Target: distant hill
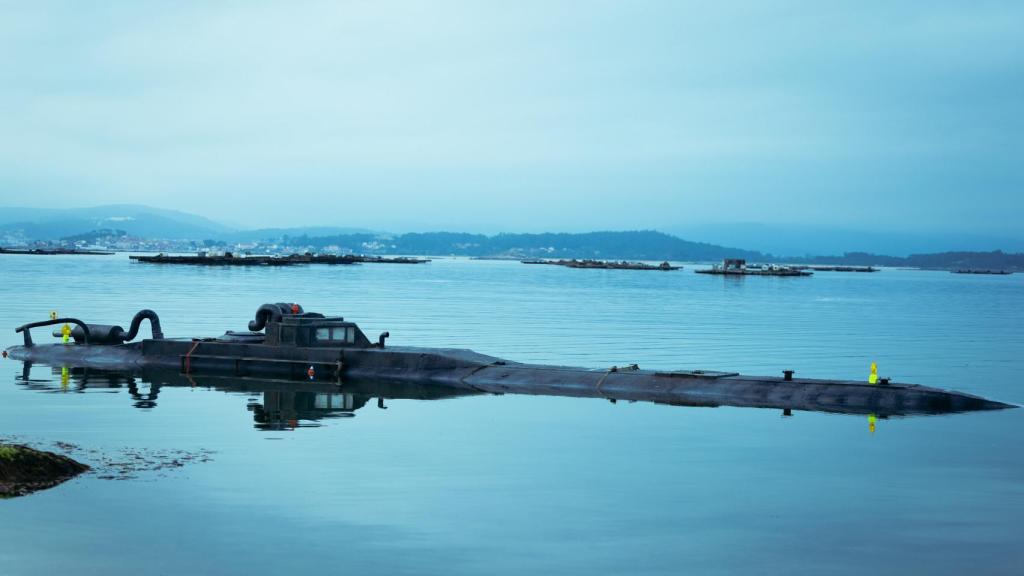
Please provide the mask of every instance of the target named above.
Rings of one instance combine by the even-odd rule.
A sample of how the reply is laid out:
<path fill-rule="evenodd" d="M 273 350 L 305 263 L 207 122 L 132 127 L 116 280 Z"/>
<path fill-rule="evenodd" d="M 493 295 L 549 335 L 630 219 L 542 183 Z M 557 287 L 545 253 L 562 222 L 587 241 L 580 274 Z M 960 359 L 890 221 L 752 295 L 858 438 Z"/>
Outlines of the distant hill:
<path fill-rule="evenodd" d="M 528 234 L 502 234 L 490 236 L 476 234 L 441 232 L 404 234 L 390 237 L 371 234 L 347 234 L 318 237 L 300 236 L 287 237 L 290 244 L 320 250 L 330 247 L 361 253 L 421 255 L 451 255 L 485 257 L 605 259 L 695 261 L 716 261 L 726 258 L 743 258 L 752 262 L 865 265 L 946 269 L 1024 270 L 1024 254 L 998 252 L 949 252 L 911 255 L 906 257 L 862 253 L 847 253 L 841 256 L 778 257 L 754 251 L 689 241 L 656 231 L 621 231 L 615 232 Z"/>
<path fill-rule="evenodd" d="M 82 242 L 91 243 L 111 238 L 120 238 L 128 235 L 124 230 L 106 229 L 92 230 L 94 231 L 69 236 L 61 238 L 60 241 L 64 243 L 71 243 Z"/>
<path fill-rule="evenodd" d="M 87 208 L 50 209 L 0 207 L 0 238 L 5 244 L 19 241 L 54 240 L 104 229 L 117 229 L 133 236 L 160 239 L 196 239 L 212 237 L 231 231 L 228 227 L 208 219 L 184 212 L 153 208 L 146 206 L 125 204 L 121 205 L 110 205 Z"/>
<path fill-rule="evenodd" d="M 767 223 L 719 223 L 711 224 L 666 227 L 665 231 L 686 238 L 697 238 L 710 243 L 751 247 L 766 253 L 782 256 L 804 256 L 816 254 L 870 253 L 897 256 L 954 251 L 988 251 L 999 249 L 1009 252 L 1024 252 L 1024 236 L 1011 237 L 1003 235 L 939 231 L 931 233 L 912 232 L 882 228 L 871 228 L 864 230 L 853 230 L 821 225 L 807 224 L 800 225 Z"/>
<path fill-rule="evenodd" d="M 822 264 L 875 265 L 954 269 L 962 268 L 1024 271 L 1024 255 L 1008 251 L 933 251 L 906 255 L 885 249 L 886 242 L 921 237 L 882 232 L 851 237 L 852 232 L 811 226 L 801 227 L 773 225 L 728 225 L 693 228 L 688 236 L 714 237 L 713 228 L 721 238 L 748 238 L 749 242 L 738 242 L 734 245 L 756 246 L 759 250 L 741 249 L 713 243 L 692 241 L 658 231 L 613 231 L 582 233 L 499 234 L 494 236 L 452 232 L 411 233 L 391 235 L 353 227 L 323 226 L 237 230 L 206 218 L 184 212 L 123 203 L 89 208 L 47 209 L 0 207 L 0 246 L 73 239 L 88 241 L 113 235 L 127 235 L 145 239 L 193 241 L 208 245 L 260 242 L 317 250 L 329 248 L 360 253 L 525 258 L 573 258 L 692 261 L 716 261 L 725 258 L 743 258 L 753 262 L 780 262 Z M 867 245 L 882 242 L 882 250 L 843 251 L 843 256 L 807 256 L 811 249 L 818 254 L 838 253 L 833 248 L 847 241 Z M 995 241 L 991 238 L 961 237 L 967 248 Z M 800 252 L 780 249 L 786 246 L 802 246 L 803 256 L 781 256 Z M 954 242 L 955 237 L 946 235 L 928 240 L 935 243 Z"/>
<path fill-rule="evenodd" d="M 964 251 L 923 254 L 913 254 L 907 257 L 889 256 L 859 252 L 847 253 L 841 256 L 821 256 L 781 259 L 789 263 L 828 264 L 866 266 L 870 265 L 883 266 L 957 270 L 958 269 L 1024 271 L 1024 253 L 1007 253 L 998 250 L 987 252 L 968 252 Z"/>
<path fill-rule="evenodd" d="M 52 241 L 76 236 L 89 235 L 95 236 L 98 231 L 117 229 L 128 235 L 151 239 L 188 240 L 214 240 L 239 243 L 279 239 L 288 236 L 323 236 L 343 234 L 378 234 L 373 231 L 361 228 L 334 226 L 318 226 L 294 228 L 270 228 L 250 230 L 238 230 L 207 218 L 180 211 L 155 208 L 142 205 L 123 204 L 83 208 L 51 209 L 0 207 L 0 245 L 38 241 Z"/>
<path fill-rule="evenodd" d="M 215 236 L 216 239 L 229 242 L 250 242 L 271 240 L 275 241 L 287 237 L 318 237 L 357 234 L 377 235 L 382 233 L 366 229 L 350 227 L 311 226 L 309 227 L 287 228 L 268 228 L 249 230 L 239 230 L 220 233 Z"/>
<path fill-rule="evenodd" d="M 452 255 L 486 257 L 545 258 L 578 258 L 687 261 L 702 260 L 719 260 L 726 257 L 765 259 L 765 255 L 758 252 L 689 241 L 656 231 L 621 231 L 615 232 L 524 234 L 501 234 L 494 236 L 449 232 L 411 233 L 388 237 L 365 234 L 336 235 L 319 237 L 290 236 L 291 243 L 320 249 L 332 245 L 357 252 L 372 252 L 415 255 Z"/>

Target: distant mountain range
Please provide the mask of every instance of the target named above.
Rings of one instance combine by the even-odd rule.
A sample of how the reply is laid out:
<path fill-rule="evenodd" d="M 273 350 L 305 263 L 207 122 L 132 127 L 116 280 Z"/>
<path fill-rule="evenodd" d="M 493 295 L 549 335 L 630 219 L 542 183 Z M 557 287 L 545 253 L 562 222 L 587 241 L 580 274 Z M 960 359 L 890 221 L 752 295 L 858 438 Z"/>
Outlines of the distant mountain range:
<path fill-rule="evenodd" d="M 960 251 L 920 254 L 912 254 L 906 257 L 881 255 L 861 252 L 847 253 L 841 256 L 817 256 L 783 259 L 788 264 L 823 264 L 857 266 L 874 266 L 907 267 L 931 269 L 1007 271 L 1024 271 L 1024 253 L 1005 253 L 999 250 L 985 252 L 973 251 Z"/>
<path fill-rule="evenodd" d="M 355 234 L 374 235 L 379 233 L 367 229 L 350 227 L 308 226 L 309 227 L 286 228 L 267 228 L 247 230 L 239 230 L 218 234 L 212 237 L 222 241 L 243 243 L 279 239 L 286 237 L 306 236 L 313 237 L 318 237 L 345 234 Z"/>
<path fill-rule="evenodd" d="M 781 257 L 754 251 L 689 241 L 656 231 L 621 231 L 566 234 L 501 234 L 494 236 L 447 232 L 413 233 L 399 235 L 347 234 L 319 237 L 287 236 L 288 245 L 307 247 L 319 251 L 325 249 L 367 253 L 433 256 L 446 255 L 513 258 L 616 259 L 662 261 L 715 261 L 727 258 L 742 258 L 752 262 L 772 262 L 796 264 L 836 264 L 847 265 L 1019 271 L 1024 270 L 1024 254 L 1009 254 L 1001 251 L 979 252 L 951 252 L 903 256 L 890 256 L 859 252 L 833 256 Z"/>
<path fill-rule="evenodd" d="M 881 247 L 877 251 L 865 249 L 855 252 L 839 249 L 835 239 L 848 233 L 840 231 L 829 237 L 825 228 L 764 225 L 728 225 L 702 228 L 707 238 L 749 238 L 750 242 L 733 245 L 757 246 L 758 250 L 735 248 L 715 243 L 692 241 L 658 231 L 637 231 L 488 235 L 446 232 L 390 234 L 357 228 L 324 226 L 238 230 L 203 217 L 179 211 L 159 209 L 141 205 L 126 204 L 70 209 L 0 208 L 0 246 L 72 239 L 85 240 L 118 234 L 150 239 L 193 241 L 208 245 L 262 242 L 318 250 L 333 249 L 363 253 L 528 258 L 576 258 L 693 261 L 711 261 L 729 257 L 761 262 L 777 262 L 1024 270 L 1024 254 L 1005 253 L 983 243 L 997 241 L 980 237 L 960 238 L 974 251 L 938 251 L 928 254 L 905 254 L 895 250 L 886 250 L 880 236 L 848 240 L 849 244 Z M 1011 251 L 1017 249 L 1013 241 L 1007 241 Z M 936 242 L 953 242 L 952 236 Z M 691 229 L 695 238 L 699 229 Z M 819 255 L 831 253 L 842 256 Z"/>
<path fill-rule="evenodd" d="M 121 204 L 84 208 L 51 209 L 0 207 L 0 245 L 20 244 L 38 241 L 54 241 L 107 229 L 124 231 L 127 235 L 153 239 L 182 240 L 201 240 L 210 239 L 227 242 L 249 242 L 286 236 L 306 234 L 316 236 L 347 233 L 373 233 L 368 230 L 359 228 L 322 226 L 287 229 L 278 228 L 239 230 L 200 216 L 180 211 L 154 208 L 142 205 Z"/>
<path fill-rule="evenodd" d="M 350 234 L 319 237 L 289 236 L 291 244 L 321 249 L 331 247 L 358 252 L 368 251 L 410 255 L 451 255 L 485 257 L 535 258 L 576 258 L 686 261 L 717 260 L 729 257 L 762 260 L 767 257 L 759 252 L 689 241 L 656 231 L 625 231 L 615 232 L 524 234 L 501 234 L 494 236 L 476 234 L 443 232 L 413 233 L 385 237 L 366 234 Z"/>
<path fill-rule="evenodd" d="M 769 254 L 784 256 L 803 256 L 820 254 L 867 253 L 907 256 L 913 254 L 959 251 L 990 251 L 998 249 L 1009 252 L 1024 252 L 1024 239 L 997 235 L 945 231 L 924 233 L 884 228 L 870 228 L 866 230 L 853 230 L 810 224 L 799 225 L 775 223 L 721 223 L 697 225 L 664 227 L 664 231 L 681 237 L 699 239 L 708 243 L 750 247 Z"/>
<path fill-rule="evenodd" d="M 7 240 L 0 244 L 8 244 L 19 241 L 28 242 L 43 240 L 55 240 L 103 229 L 121 230 L 129 235 L 143 237 L 177 239 L 204 238 L 230 232 L 229 228 L 206 218 L 179 211 L 158 209 L 145 206 L 125 204 L 121 205 L 109 205 L 90 208 L 53 209 L 18 208 L 0 207 L 0 240 Z"/>

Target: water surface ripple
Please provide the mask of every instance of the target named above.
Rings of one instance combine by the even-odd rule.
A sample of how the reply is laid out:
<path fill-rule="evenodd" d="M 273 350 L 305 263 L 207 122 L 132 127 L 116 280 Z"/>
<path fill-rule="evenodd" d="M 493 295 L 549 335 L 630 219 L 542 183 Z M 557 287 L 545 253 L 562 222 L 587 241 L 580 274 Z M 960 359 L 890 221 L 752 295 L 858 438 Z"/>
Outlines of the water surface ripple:
<path fill-rule="evenodd" d="M 513 395 L 389 401 L 384 411 L 372 400 L 351 410 L 322 409 L 316 396 L 207 386 L 164 386 L 129 380 L 87 385 L 74 373 L 64 387 L 58 371 L 35 367 L 31 382 L 22 382 L 20 362 L 0 361 L 0 435 L 43 445 L 62 440 L 102 454 L 179 450 L 212 454 L 210 462 L 119 482 L 88 475 L 41 494 L 0 503 L 0 573 L 153 574 L 237 574 L 350 570 L 363 573 L 758 574 L 1017 574 L 1024 557 L 1018 521 L 1024 511 L 1024 456 L 1019 449 L 1024 410 L 879 421 L 874 434 L 863 417 L 727 408 L 716 409 Z M 637 363 L 646 369 L 701 368 L 775 375 L 788 367 L 807 377 L 866 378 L 870 361 L 877 361 L 882 375 L 1024 404 L 1024 276 L 992 277 L 891 269 L 873 274 L 816 273 L 812 278 L 723 278 L 680 272 L 586 270 L 443 258 L 426 265 L 265 268 L 177 267 L 129 263 L 127 257 L 0 256 L 0 347 L 20 342 L 12 328 L 55 311 L 94 322 L 126 324 L 140 307 L 158 311 L 168 336 L 215 335 L 243 327 L 260 303 L 295 300 L 311 310 L 344 315 L 372 335 L 389 329 L 392 344 L 463 347 L 519 361 L 601 367 Z"/>

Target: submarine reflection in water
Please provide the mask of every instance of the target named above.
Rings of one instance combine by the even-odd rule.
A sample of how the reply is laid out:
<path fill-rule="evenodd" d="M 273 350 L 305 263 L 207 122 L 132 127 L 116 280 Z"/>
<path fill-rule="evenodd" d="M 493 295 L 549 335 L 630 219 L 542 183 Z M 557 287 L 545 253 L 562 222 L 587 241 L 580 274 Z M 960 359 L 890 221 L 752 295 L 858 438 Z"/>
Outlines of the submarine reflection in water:
<path fill-rule="evenodd" d="M 302 427 L 318 427 L 322 419 L 349 418 L 368 405 L 387 410 L 386 402 L 392 400 L 439 400 L 483 393 L 434 385 L 376 382 L 346 382 L 344 386 L 276 380 L 206 376 L 202 377 L 188 376 L 167 372 L 150 372 L 137 373 L 96 369 L 52 367 L 49 371 L 52 378 L 32 378 L 32 363 L 25 363 L 17 383 L 33 391 L 78 393 L 127 391 L 133 407 L 143 409 L 156 409 L 161 390 L 167 387 L 200 388 L 228 393 L 260 395 L 260 398 L 251 398 L 247 407 L 253 414 L 255 428 L 265 430 L 289 430 Z"/>
<path fill-rule="evenodd" d="M 387 410 L 386 400 L 438 400 L 481 395 L 504 395 L 500 392 L 451 387 L 432 383 L 412 383 L 407 381 L 367 380 L 345 381 L 341 384 L 209 375 L 189 375 L 163 370 L 145 370 L 138 372 L 87 368 L 49 367 L 51 378 L 32 378 L 32 363 L 25 361 L 19 382 L 25 389 L 48 392 L 127 391 L 135 408 L 155 409 L 162 387 L 181 387 L 200 388 L 231 393 L 261 394 L 262 398 L 250 400 L 248 407 L 253 414 L 256 429 L 282 430 L 318 426 L 323 419 L 351 417 L 368 405 Z M 869 430 L 874 433 L 878 421 L 890 418 L 945 414 L 952 411 L 939 409 L 929 413 L 917 412 L 909 414 L 893 412 L 795 408 L 781 403 L 777 405 L 760 405 L 755 408 L 778 409 L 783 417 L 793 417 L 794 410 L 867 416 Z M 612 403 L 641 401 L 664 405 L 693 408 L 726 406 L 751 407 L 743 404 L 738 404 L 669 400 L 653 395 L 648 398 L 617 398 L 580 394 L 566 394 L 562 391 L 548 395 L 603 399 Z"/>
<path fill-rule="evenodd" d="M 354 411 L 365 406 L 369 398 L 347 393 L 335 393 L 300 390 L 289 391 L 267 390 L 262 392 L 262 402 L 250 401 L 247 408 L 253 413 L 256 427 L 262 429 L 273 430 L 292 429 L 317 425 L 309 423 L 325 418 L 355 416 Z"/>

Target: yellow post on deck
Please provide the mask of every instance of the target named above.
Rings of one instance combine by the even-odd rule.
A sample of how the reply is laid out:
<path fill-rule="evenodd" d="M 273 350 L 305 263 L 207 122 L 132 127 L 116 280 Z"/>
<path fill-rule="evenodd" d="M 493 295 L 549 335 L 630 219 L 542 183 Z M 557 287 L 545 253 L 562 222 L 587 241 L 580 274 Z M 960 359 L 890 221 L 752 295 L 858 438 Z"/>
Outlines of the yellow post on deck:
<path fill-rule="evenodd" d="M 877 384 L 878 380 L 877 364 L 874 362 L 871 363 L 869 379 L 868 380 L 869 384 Z"/>

